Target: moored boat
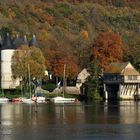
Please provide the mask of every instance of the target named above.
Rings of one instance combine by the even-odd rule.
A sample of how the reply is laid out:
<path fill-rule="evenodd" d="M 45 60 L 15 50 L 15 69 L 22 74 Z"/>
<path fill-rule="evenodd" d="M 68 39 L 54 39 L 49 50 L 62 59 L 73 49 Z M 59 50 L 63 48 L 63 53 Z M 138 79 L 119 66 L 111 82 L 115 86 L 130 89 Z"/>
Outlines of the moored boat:
<path fill-rule="evenodd" d="M 76 99 L 74 98 L 66 98 L 59 96 L 55 97 L 50 100 L 55 103 L 72 103 L 76 102 Z"/>
<path fill-rule="evenodd" d="M 14 98 L 13 97 L 12 102 L 22 102 L 22 98 L 18 97 L 20 98 Z"/>
<path fill-rule="evenodd" d="M 4 97 L 2 98 L 0 98 L 0 103 L 5 103 L 9 102 L 9 99 Z"/>
<path fill-rule="evenodd" d="M 23 101 L 21 102 L 31 104 L 35 102 L 30 98 L 25 98 L 21 100 Z"/>
<path fill-rule="evenodd" d="M 45 99 L 46 101 L 45 97 L 37 97 L 37 103 L 42 103 L 46 102 Z"/>
<path fill-rule="evenodd" d="M 40 97 L 42 96 L 38 97 L 34 96 L 33 98 L 32 96 L 32 100 L 38 103 L 44 103 L 46 101 L 45 97 Z"/>

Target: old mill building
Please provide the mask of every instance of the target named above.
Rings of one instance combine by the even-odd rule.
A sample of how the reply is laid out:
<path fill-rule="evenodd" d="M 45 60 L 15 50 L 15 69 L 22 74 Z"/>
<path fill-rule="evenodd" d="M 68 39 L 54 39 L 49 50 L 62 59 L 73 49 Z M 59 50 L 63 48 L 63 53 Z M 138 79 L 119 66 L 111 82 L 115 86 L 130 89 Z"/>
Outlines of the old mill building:
<path fill-rule="evenodd" d="M 134 68 L 130 62 L 125 62 L 127 63 L 111 63 L 108 69 L 104 72 L 103 76 L 104 80 L 104 88 L 105 98 L 108 99 L 135 99 L 135 97 L 139 97 L 140 93 L 140 86 L 139 88 L 140 80 L 140 73 Z"/>

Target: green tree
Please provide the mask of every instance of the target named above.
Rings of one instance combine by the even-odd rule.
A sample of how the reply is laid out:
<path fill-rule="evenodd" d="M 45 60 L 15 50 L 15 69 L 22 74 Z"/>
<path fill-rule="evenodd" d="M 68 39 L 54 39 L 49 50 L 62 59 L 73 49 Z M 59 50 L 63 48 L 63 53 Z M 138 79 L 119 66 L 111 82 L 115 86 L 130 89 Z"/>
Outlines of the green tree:
<path fill-rule="evenodd" d="M 125 0 L 114 0 L 113 3 L 114 6 L 119 7 L 124 7 L 126 5 Z"/>
<path fill-rule="evenodd" d="M 3 26 L 0 30 L 0 32 L 1 36 L 5 37 L 7 33 L 10 33 L 10 35 L 12 31 L 9 27 L 5 27 Z"/>
<path fill-rule="evenodd" d="M 101 70 L 99 66 L 99 61 L 96 59 L 94 59 L 91 63 L 89 68 L 88 71 L 90 74 L 90 75 L 87 80 L 85 84 L 86 88 L 87 86 L 87 90 L 86 93 L 87 91 L 87 96 L 89 99 L 96 100 L 100 100 L 101 98 L 100 94 L 100 90 L 101 78 L 100 79 L 101 75 Z"/>
<path fill-rule="evenodd" d="M 28 66 L 30 66 L 30 70 L 31 80 L 36 79 L 36 80 L 39 79 L 44 76 L 45 68 L 45 59 L 40 49 L 33 46 L 31 47 L 29 47 L 25 45 L 22 46 L 14 52 L 14 54 L 12 58 L 12 69 L 13 77 L 15 78 L 19 78 L 23 80 L 23 82 L 27 82 L 28 78 Z"/>

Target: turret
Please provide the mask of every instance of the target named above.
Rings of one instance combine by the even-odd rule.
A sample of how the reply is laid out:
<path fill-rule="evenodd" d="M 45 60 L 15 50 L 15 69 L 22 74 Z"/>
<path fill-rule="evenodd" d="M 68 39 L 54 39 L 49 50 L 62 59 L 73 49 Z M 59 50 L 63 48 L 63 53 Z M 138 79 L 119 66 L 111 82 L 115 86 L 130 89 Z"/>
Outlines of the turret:
<path fill-rule="evenodd" d="M 17 82 L 16 83 L 12 76 L 12 71 L 11 67 L 12 61 L 12 57 L 14 53 L 15 49 L 15 46 L 14 45 L 17 45 L 19 43 L 18 36 L 17 37 L 14 41 L 14 44 L 13 46 L 12 40 L 8 32 L 6 36 L 4 39 L 1 51 L 1 88 L 4 89 L 10 89 L 14 88 L 13 89 L 18 85 L 19 85 L 19 81 Z"/>
<path fill-rule="evenodd" d="M 23 43 L 23 39 L 17 34 L 13 41 L 13 48 L 16 49 L 22 45 Z"/>
<path fill-rule="evenodd" d="M 8 32 L 6 36 L 4 39 L 2 48 L 3 50 L 6 49 L 14 49 L 13 46 L 11 38 Z"/>
<path fill-rule="evenodd" d="M 23 40 L 23 45 L 29 45 L 29 41 L 28 43 L 27 37 L 28 36 L 24 35 Z"/>
<path fill-rule="evenodd" d="M 39 47 L 38 42 L 37 42 L 35 34 L 33 34 L 32 38 L 29 44 L 29 46 L 32 46 Z"/>
<path fill-rule="evenodd" d="M 0 51 L 2 49 L 3 41 L 1 35 L 0 38 Z"/>

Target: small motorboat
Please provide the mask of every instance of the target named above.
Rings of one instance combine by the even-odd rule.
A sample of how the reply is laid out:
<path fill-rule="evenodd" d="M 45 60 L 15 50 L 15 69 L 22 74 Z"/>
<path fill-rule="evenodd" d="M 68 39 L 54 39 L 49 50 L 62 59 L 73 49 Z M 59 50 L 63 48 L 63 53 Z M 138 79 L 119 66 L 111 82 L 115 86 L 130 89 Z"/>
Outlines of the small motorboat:
<path fill-rule="evenodd" d="M 42 96 L 38 97 L 34 96 L 33 98 L 32 96 L 32 100 L 38 103 L 44 103 L 46 101 L 45 97 L 40 97 Z"/>
<path fill-rule="evenodd" d="M 45 97 L 37 97 L 37 103 L 44 103 L 46 101 Z"/>
<path fill-rule="evenodd" d="M 24 103 L 31 104 L 35 102 L 36 101 L 34 101 L 30 98 L 23 98 L 22 101 Z"/>
<path fill-rule="evenodd" d="M 12 102 L 17 102 L 15 103 L 22 102 L 22 99 L 24 99 L 20 97 L 18 98 L 14 98 L 13 97 Z"/>
<path fill-rule="evenodd" d="M 50 100 L 55 103 L 72 103 L 76 102 L 76 99 L 74 98 L 66 98 L 59 96 L 55 97 Z"/>
<path fill-rule="evenodd" d="M 2 98 L 0 98 L 0 103 L 8 103 L 9 101 L 9 99 L 4 97 Z"/>

